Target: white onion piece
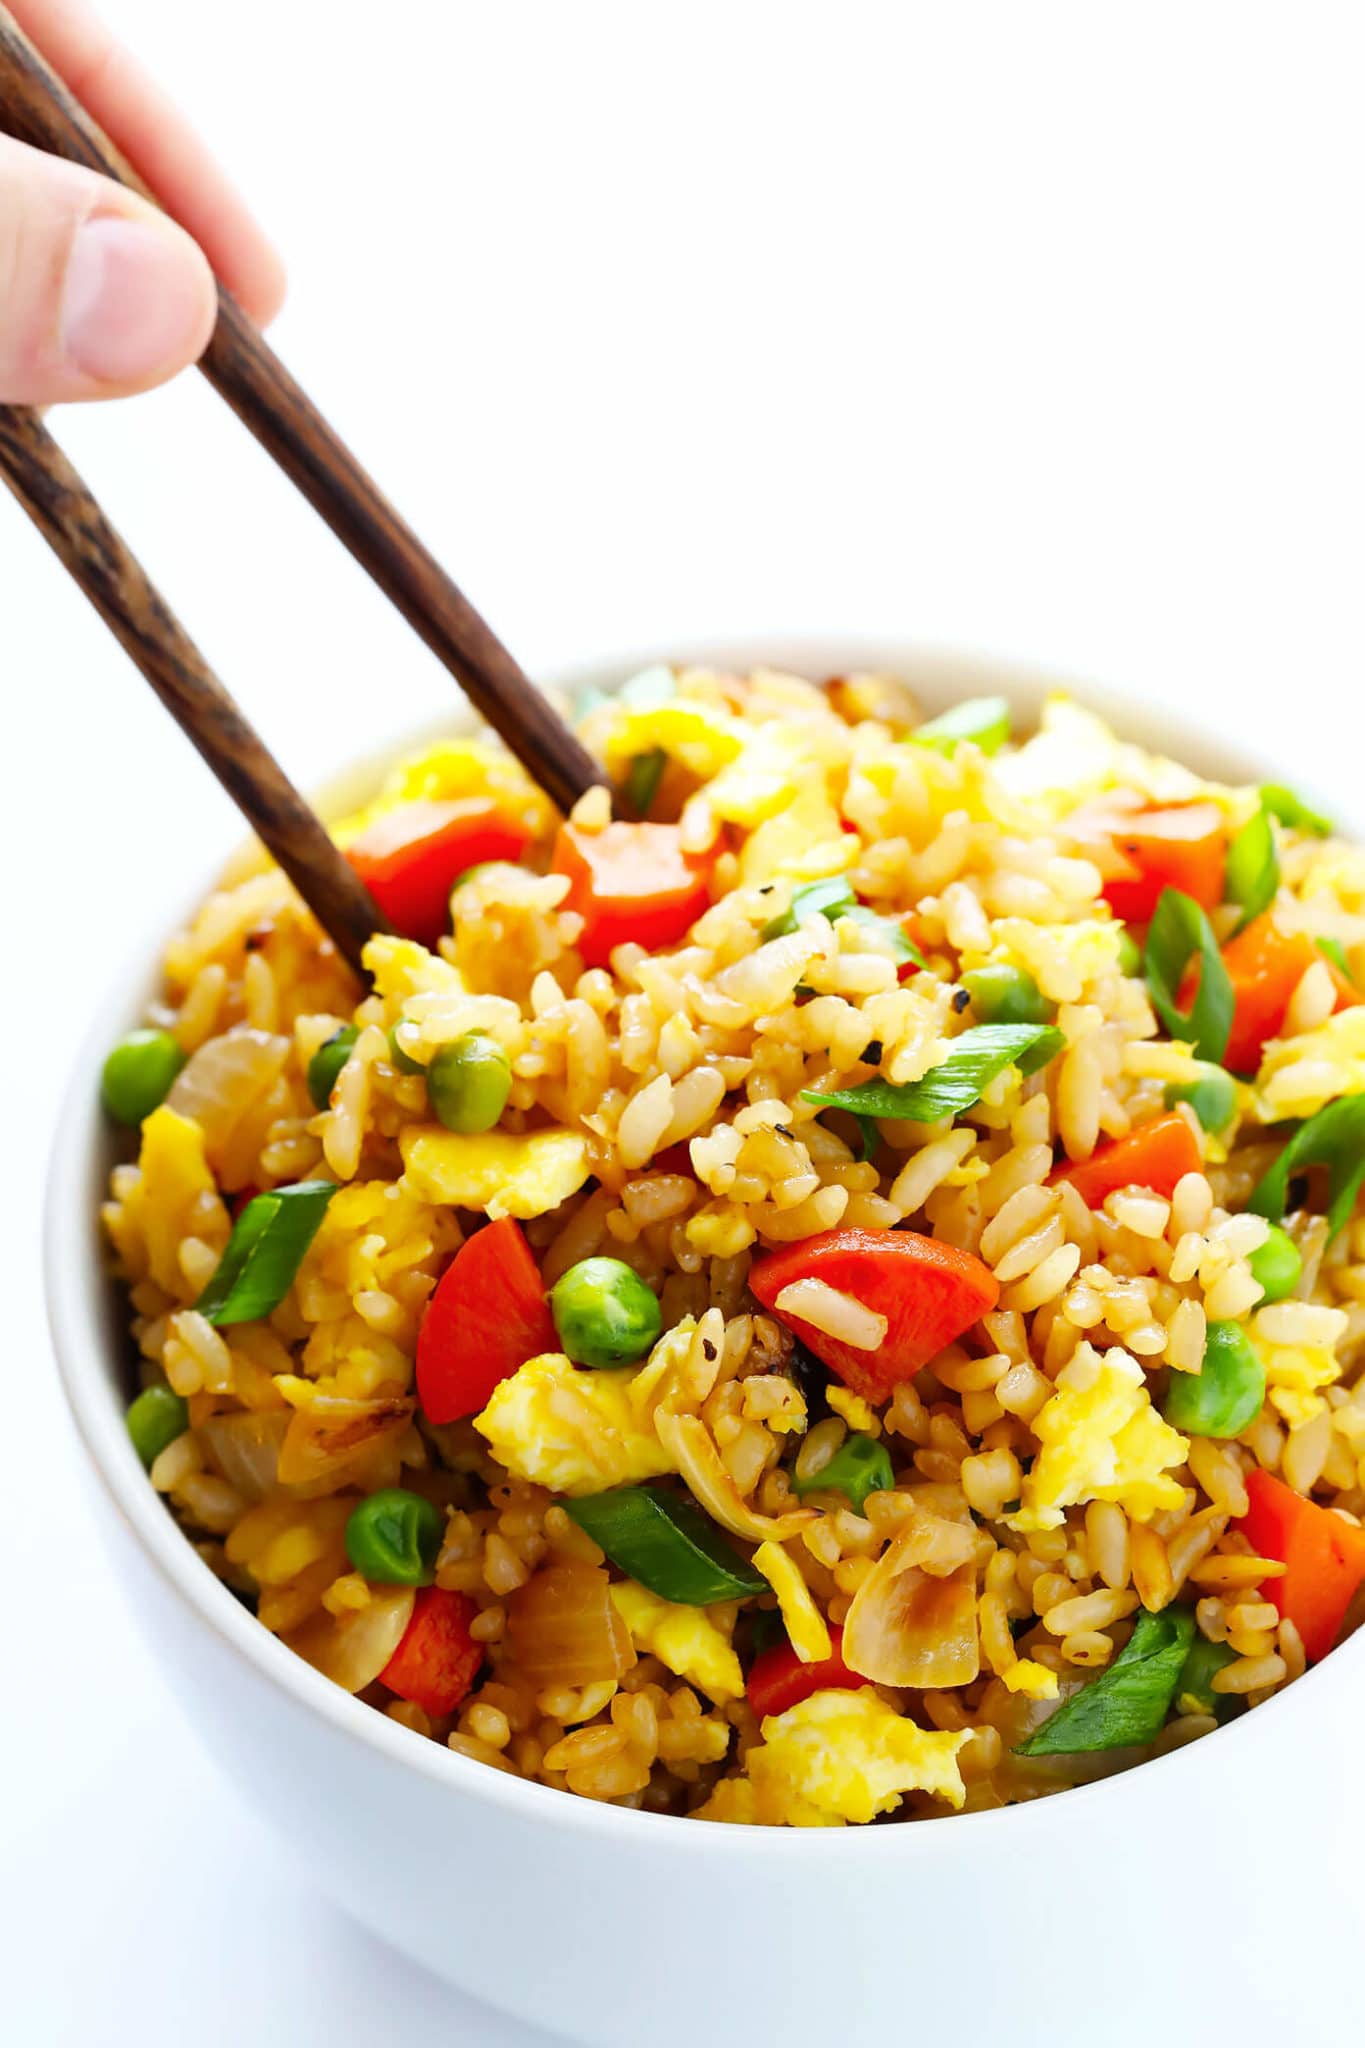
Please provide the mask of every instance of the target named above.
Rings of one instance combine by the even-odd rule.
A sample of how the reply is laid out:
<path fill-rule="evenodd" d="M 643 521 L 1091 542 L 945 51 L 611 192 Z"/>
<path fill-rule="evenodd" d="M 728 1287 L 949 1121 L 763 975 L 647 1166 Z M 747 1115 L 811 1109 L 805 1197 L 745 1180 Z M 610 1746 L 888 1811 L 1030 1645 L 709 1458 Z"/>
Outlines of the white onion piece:
<path fill-rule="evenodd" d="M 296 1410 L 289 1423 L 279 1455 L 278 1477 L 281 1484 L 311 1486 L 355 1473 L 379 1450 L 407 1427 L 417 1404 L 410 1396 L 371 1400 L 353 1400 L 337 1396 L 317 1396 L 306 1409 Z"/>
<path fill-rule="evenodd" d="M 195 1121 L 204 1133 L 206 1153 L 215 1168 L 239 1121 L 280 1076 L 289 1057 L 290 1039 L 246 1026 L 235 1026 L 226 1034 L 208 1039 L 190 1058 L 172 1085 L 165 1101 L 172 1110 Z"/>
<path fill-rule="evenodd" d="M 409 1587 L 375 1587 L 366 1606 L 337 1618 L 324 1609 L 282 1639 L 296 1653 L 345 1690 L 355 1694 L 374 1682 L 389 1662 L 409 1625 L 416 1593 Z"/>
<path fill-rule="evenodd" d="M 276 1409 L 262 1413 L 242 1412 L 213 1416 L 199 1425 L 196 1434 L 225 1478 L 246 1497 L 257 1502 L 277 1485 L 280 1451 L 291 1420 L 289 1411 Z"/>
<path fill-rule="evenodd" d="M 747 1506 L 730 1476 L 705 1425 L 695 1416 L 675 1414 L 661 1408 L 655 1412 L 654 1424 L 657 1435 L 695 1499 L 715 1521 L 735 1535 L 758 1543 L 766 1539 L 784 1541 L 815 1519 L 815 1510 L 800 1509 L 775 1517 L 764 1515 Z"/>
<path fill-rule="evenodd" d="M 893 1544 L 858 1587 L 845 1619 L 841 1651 L 847 1666 L 877 1683 L 922 1688 L 956 1687 L 972 1682 L 980 1670 L 974 1564 L 965 1564 L 945 1577 L 930 1575 L 916 1565 L 902 1563 Z"/>

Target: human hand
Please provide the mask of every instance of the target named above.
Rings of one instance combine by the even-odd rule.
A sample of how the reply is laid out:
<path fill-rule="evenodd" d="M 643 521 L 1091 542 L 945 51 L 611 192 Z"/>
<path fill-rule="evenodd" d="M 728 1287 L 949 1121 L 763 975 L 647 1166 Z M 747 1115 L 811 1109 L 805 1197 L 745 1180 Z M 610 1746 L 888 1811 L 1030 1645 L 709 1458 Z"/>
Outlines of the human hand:
<path fill-rule="evenodd" d="M 128 395 L 159 384 L 198 358 L 211 335 L 216 311 L 214 271 L 256 321 L 268 322 L 282 301 L 285 279 L 279 258 L 192 130 L 82 0 L 7 0 L 22 29 L 163 201 L 174 221 L 130 191 L 74 165 L 0 135 L 0 402 L 38 404 Z"/>

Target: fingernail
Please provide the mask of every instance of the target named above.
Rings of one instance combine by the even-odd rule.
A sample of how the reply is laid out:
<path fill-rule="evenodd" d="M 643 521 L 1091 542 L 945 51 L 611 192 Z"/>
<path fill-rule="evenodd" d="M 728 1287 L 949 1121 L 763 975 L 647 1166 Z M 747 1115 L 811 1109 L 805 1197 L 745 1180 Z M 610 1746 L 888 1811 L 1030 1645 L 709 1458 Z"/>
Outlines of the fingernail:
<path fill-rule="evenodd" d="M 97 383 L 116 385 L 140 382 L 189 361 L 201 341 L 205 312 L 205 279 L 191 244 L 174 231 L 151 221 L 108 216 L 87 220 L 76 233 L 67 266 L 61 317 L 61 339 L 66 359 L 79 373 Z"/>

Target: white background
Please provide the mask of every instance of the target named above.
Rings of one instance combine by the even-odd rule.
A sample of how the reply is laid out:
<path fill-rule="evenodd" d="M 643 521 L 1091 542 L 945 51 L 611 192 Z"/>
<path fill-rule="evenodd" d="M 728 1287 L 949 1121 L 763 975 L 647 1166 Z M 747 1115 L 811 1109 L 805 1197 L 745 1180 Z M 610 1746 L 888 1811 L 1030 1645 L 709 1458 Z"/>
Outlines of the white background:
<path fill-rule="evenodd" d="M 1351 6 L 886 6 L 628 5 L 240 0 L 211 14 L 177 0 L 119 0 L 125 32 L 195 110 L 272 225 L 293 266 L 280 350 L 529 666 L 716 632 L 883 631 L 1018 655 L 1224 718 L 1282 765 L 1359 805 L 1363 615 L 1360 50 Z M 88 1521 L 81 1466 L 56 1395 L 37 1289 L 37 1186 L 83 1003 L 164 904 L 232 838 L 227 804 L 8 500 L 0 504 L 6 1150 L 9 1317 L 0 1462 L 6 1624 L 0 1714 L 0 2034 L 25 2043 L 306 2043 L 350 2039 L 526 2044 L 532 2038 L 418 1977 L 300 1886 L 198 1751 L 131 1635 Z M 197 378 L 148 400 L 60 417 L 57 429 L 206 650 L 290 767 L 305 780 L 448 701 L 447 680 Z M 1355 1957 L 1307 1959 L 1303 2040 L 1346 2036 Z M 1228 1985 L 1229 2032 L 1260 2041 L 1257 2012 Z M 1311 1873 L 1328 1886 L 1359 1884 L 1359 1866 Z M 1321 1739 L 1356 1743 L 1357 1711 Z"/>

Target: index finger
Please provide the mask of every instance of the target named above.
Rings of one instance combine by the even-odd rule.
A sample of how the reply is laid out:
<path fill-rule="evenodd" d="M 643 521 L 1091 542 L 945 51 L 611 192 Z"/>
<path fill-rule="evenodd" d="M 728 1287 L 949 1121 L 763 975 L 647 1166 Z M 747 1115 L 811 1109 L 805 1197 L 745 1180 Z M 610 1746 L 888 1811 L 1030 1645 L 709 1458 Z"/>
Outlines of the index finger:
<path fill-rule="evenodd" d="M 285 273 L 280 257 L 206 147 L 172 102 L 82 0 L 6 0 L 18 23 L 73 94 L 121 149 L 166 210 L 200 244 L 217 276 L 252 318 L 263 325 L 275 315 L 284 297 Z"/>

